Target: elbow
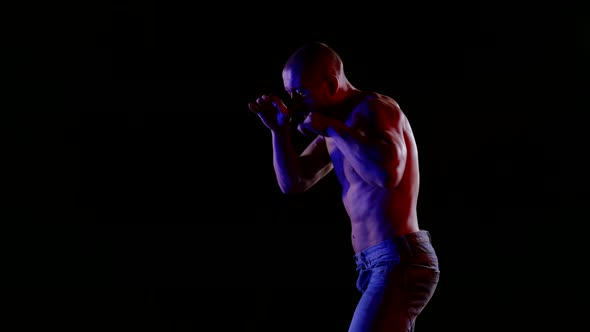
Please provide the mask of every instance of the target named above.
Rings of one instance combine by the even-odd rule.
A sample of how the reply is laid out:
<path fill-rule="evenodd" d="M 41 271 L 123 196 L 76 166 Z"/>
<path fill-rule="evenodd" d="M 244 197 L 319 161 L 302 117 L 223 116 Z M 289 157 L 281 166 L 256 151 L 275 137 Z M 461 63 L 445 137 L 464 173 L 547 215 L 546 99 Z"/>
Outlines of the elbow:
<path fill-rule="evenodd" d="M 302 194 L 305 191 L 297 190 L 292 190 L 294 189 L 287 190 L 281 189 L 282 194 L 289 196 L 294 196 Z"/>
<path fill-rule="evenodd" d="M 384 189 L 392 189 L 397 186 L 399 182 L 397 178 L 397 177 L 389 175 L 385 175 L 379 177 L 372 182 L 378 187 Z"/>
<path fill-rule="evenodd" d="M 405 167 L 405 159 L 399 160 L 399 159 L 390 162 L 388 167 L 382 169 L 382 173 L 380 177 L 379 176 L 380 182 L 380 186 L 386 189 L 393 189 L 399 185 L 404 175 Z"/>
<path fill-rule="evenodd" d="M 288 195 L 295 195 L 300 194 L 305 192 L 307 188 L 304 186 L 302 182 L 295 182 L 293 183 L 280 183 L 279 186 L 282 193 Z"/>
<path fill-rule="evenodd" d="M 279 187 L 282 194 L 289 195 L 294 194 L 296 192 L 292 187 L 288 186 L 281 186 Z"/>
<path fill-rule="evenodd" d="M 398 186 L 401 181 L 400 182 L 400 177 L 395 176 L 391 176 L 384 180 L 381 186 L 385 189 L 392 189 Z"/>
<path fill-rule="evenodd" d="M 384 170 L 375 176 L 374 183 L 377 186 L 384 189 L 392 189 L 398 186 L 401 180 L 403 173 L 403 168 L 399 167 L 396 167 L 395 171 L 390 171 Z"/>
<path fill-rule="evenodd" d="M 385 189 L 393 189 L 397 187 L 400 183 L 404 175 L 406 162 L 407 160 L 406 158 L 407 154 L 405 149 L 398 148 L 396 155 L 390 155 L 385 159 L 383 160 L 383 164 L 386 167 L 380 168 L 377 172 L 376 181 L 378 186 Z"/>

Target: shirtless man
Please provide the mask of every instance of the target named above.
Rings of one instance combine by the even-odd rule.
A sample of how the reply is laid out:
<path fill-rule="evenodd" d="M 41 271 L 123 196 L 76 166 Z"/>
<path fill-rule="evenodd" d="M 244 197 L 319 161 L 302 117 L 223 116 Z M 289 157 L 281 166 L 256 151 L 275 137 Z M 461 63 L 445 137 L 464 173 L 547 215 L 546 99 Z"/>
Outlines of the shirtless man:
<path fill-rule="evenodd" d="M 286 61 L 282 74 L 284 87 L 291 99 L 288 107 L 277 95 L 263 95 L 248 104 L 249 109 L 256 114 L 271 132 L 274 170 L 279 187 L 285 194 L 305 192 L 333 169 L 342 188 L 342 202 L 350 220 L 352 246 L 358 273 L 356 286 L 362 294 L 352 317 L 349 332 L 374 332 L 378 331 L 399 332 L 413 331 L 417 317 L 432 297 L 439 279 L 438 260 L 428 232 L 419 228 L 417 212 L 417 202 L 419 191 L 419 176 L 418 153 L 410 123 L 395 100 L 383 94 L 356 89 L 347 79 L 340 56 L 325 43 L 311 42 L 297 49 Z M 292 118 L 297 115 L 305 118 L 297 127 L 300 132 L 314 139 L 300 154 L 294 147 L 291 128 Z"/>

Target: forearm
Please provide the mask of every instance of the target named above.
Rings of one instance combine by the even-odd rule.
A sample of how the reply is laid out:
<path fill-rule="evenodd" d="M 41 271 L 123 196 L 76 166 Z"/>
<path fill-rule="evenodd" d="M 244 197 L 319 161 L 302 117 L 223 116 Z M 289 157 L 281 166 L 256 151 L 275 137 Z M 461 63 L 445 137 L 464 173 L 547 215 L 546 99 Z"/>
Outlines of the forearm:
<path fill-rule="evenodd" d="M 272 138 L 273 160 L 273 165 L 278 185 L 282 192 L 287 193 L 297 192 L 301 191 L 301 169 L 298 152 L 295 150 L 289 130 L 289 129 L 278 131 L 271 131 Z"/>

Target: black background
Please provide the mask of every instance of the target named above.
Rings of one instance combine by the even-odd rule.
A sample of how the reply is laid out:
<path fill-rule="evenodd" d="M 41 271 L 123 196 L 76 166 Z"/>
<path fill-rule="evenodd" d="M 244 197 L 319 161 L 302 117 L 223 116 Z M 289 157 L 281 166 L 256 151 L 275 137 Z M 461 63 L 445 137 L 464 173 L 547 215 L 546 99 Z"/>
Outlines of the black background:
<path fill-rule="evenodd" d="M 345 331 L 357 298 L 347 219 L 339 200 L 339 188 L 331 175 L 303 197 L 285 197 L 276 188 L 271 160 L 270 133 L 247 108 L 247 103 L 263 93 L 282 91 L 281 68 L 288 55 L 306 40 L 324 41 L 341 53 L 349 79 L 357 88 L 382 92 L 396 98 L 412 123 L 420 151 L 422 182 L 419 210 L 421 227 L 430 231 L 441 263 L 441 281 L 434 297 L 417 322 L 417 331 L 480 331 L 563 330 L 583 313 L 583 240 L 585 183 L 583 161 L 586 150 L 582 118 L 586 105 L 590 27 L 583 9 L 550 6 L 380 3 L 272 5 L 251 3 L 186 5 L 137 1 L 108 6 L 102 4 L 17 8 L 7 26 L 5 107 L 1 113 L 5 155 L 2 258 L 7 316 L 15 318 L 22 328 L 40 326 L 81 331 L 95 330 L 222 331 L 232 330 L 281 331 Z"/>

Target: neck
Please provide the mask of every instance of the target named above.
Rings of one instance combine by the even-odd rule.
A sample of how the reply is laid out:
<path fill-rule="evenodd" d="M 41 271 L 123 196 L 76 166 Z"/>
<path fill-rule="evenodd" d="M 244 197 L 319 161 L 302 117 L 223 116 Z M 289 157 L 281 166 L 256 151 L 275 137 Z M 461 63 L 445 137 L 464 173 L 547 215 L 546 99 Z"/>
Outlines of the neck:
<path fill-rule="evenodd" d="M 341 92 L 334 107 L 327 113 L 334 117 L 342 120 L 347 117 L 354 107 L 363 99 L 364 95 L 363 91 L 357 89 L 351 86 L 349 86 L 346 90 Z"/>

